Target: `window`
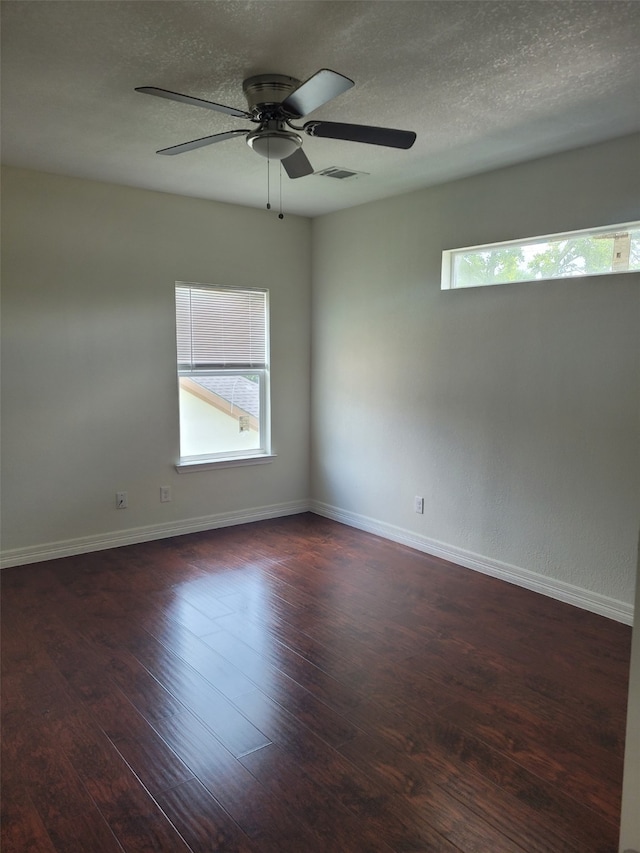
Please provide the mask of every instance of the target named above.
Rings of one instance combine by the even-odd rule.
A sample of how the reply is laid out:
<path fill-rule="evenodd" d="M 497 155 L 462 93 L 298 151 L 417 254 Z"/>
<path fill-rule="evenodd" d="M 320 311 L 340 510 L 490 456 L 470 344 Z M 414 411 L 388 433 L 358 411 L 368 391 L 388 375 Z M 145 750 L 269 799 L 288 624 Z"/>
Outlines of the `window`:
<path fill-rule="evenodd" d="M 180 466 L 191 468 L 199 464 L 228 463 L 250 460 L 256 461 L 269 456 L 268 291 L 256 289 L 239 289 L 196 284 L 176 283 L 176 317 L 180 428 Z"/>
<path fill-rule="evenodd" d="M 499 284 L 616 273 L 640 270 L 640 222 L 577 231 L 527 239 L 445 251 L 442 260 L 442 289 L 463 288 Z"/>

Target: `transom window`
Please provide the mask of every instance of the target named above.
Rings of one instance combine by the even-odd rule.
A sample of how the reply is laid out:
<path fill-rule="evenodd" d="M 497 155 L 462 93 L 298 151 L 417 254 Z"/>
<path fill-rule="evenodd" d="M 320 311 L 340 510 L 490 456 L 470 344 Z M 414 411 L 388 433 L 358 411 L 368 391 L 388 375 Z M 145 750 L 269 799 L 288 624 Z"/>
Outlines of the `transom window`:
<path fill-rule="evenodd" d="M 445 251 L 442 260 L 442 289 L 462 288 L 519 282 L 631 272 L 640 270 L 640 221 L 616 226 L 605 227 Z"/>
<path fill-rule="evenodd" d="M 189 465 L 247 459 L 269 455 L 268 290 L 243 289 L 186 283 L 176 283 L 177 362 L 179 389 L 180 438 L 180 465 Z"/>

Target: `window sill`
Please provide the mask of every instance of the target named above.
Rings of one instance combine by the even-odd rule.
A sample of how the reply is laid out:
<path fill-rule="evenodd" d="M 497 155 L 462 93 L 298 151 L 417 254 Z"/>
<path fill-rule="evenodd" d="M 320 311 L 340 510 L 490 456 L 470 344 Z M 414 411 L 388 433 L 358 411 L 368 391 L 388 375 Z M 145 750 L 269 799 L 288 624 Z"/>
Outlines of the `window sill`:
<path fill-rule="evenodd" d="M 270 463 L 276 456 L 276 454 L 263 454 L 265 455 L 253 456 L 232 457 L 218 460 L 205 461 L 183 462 L 177 463 L 175 466 L 176 471 L 180 474 L 199 472 L 221 468 L 263 464 Z"/>

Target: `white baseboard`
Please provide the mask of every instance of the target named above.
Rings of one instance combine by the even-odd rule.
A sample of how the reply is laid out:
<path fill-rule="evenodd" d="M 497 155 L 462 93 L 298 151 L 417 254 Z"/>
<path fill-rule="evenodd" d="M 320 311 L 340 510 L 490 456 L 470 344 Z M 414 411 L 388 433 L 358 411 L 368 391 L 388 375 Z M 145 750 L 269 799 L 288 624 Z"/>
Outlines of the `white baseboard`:
<path fill-rule="evenodd" d="M 64 557 L 197 532 L 301 513 L 309 511 L 309 501 L 301 500 L 196 518 L 176 521 L 168 524 L 151 525 L 61 541 L 0 552 L 0 569 Z"/>
<path fill-rule="evenodd" d="M 165 538 L 311 511 L 317 514 L 455 563 L 459 565 L 503 580 L 629 625 L 633 625 L 633 605 L 515 566 L 422 536 L 411 531 L 317 501 L 302 500 L 172 522 L 168 524 L 152 525 L 0 552 L 0 569 Z"/>
<path fill-rule="evenodd" d="M 503 580 L 628 625 L 633 625 L 633 605 L 546 576 L 422 536 L 411 531 L 317 501 L 311 501 L 309 505 L 310 511 L 355 528 L 374 534 L 493 577 Z"/>

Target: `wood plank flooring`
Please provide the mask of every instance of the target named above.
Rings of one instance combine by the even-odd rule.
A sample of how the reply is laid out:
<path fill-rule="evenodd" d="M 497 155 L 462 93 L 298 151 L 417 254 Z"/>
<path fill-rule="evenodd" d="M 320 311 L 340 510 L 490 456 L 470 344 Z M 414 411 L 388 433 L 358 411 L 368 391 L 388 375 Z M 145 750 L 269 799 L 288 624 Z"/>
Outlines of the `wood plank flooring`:
<path fill-rule="evenodd" d="M 333 522 L 308 514 L 4 570 L 2 577 L 3 690 L 2 853 L 106 853 L 238 851 L 242 853 L 406 853 L 615 853 L 617 848 L 631 628 Z"/>

